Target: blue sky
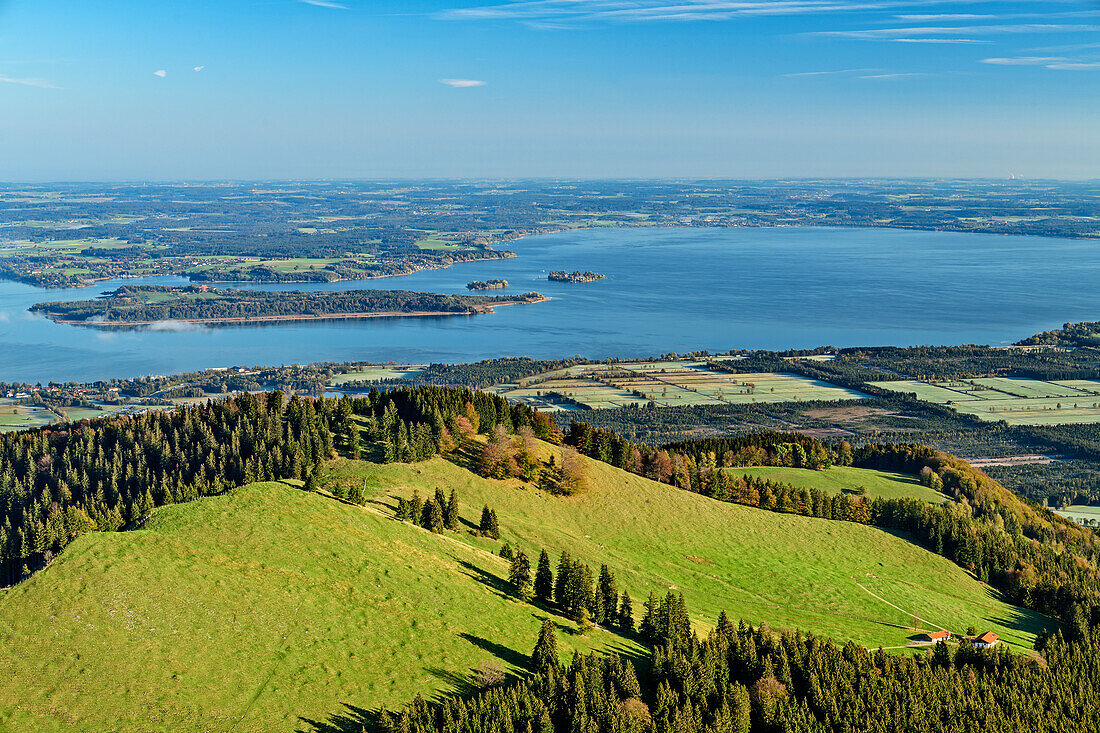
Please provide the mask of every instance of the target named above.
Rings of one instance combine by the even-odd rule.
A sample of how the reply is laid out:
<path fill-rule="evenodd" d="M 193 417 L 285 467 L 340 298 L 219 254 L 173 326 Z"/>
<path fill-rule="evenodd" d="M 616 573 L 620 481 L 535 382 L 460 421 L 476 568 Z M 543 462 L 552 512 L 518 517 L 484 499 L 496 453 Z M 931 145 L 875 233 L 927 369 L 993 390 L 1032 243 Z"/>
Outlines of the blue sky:
<path fill-rule="evenodd" d="M 954 2 L 950 0 L 359 0 L 0 0 L 0 180 L 111 180 L 318 177 L 702 177 L 915 176 L 1100 178 L 1100 2 Z"/>

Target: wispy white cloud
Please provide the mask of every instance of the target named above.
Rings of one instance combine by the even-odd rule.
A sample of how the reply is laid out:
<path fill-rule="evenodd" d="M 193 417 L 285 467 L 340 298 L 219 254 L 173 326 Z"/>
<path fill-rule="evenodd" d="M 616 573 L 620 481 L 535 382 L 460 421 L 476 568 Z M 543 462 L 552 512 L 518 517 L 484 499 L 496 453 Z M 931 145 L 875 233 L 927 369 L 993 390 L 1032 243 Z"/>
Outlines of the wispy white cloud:
<path fill-rule="evenodd" d="M 615 22 L 724 20 L 748 16 L 770 16 L 815 14 L 910 8 L 917 5 L 951 4 L 951 0 L 514 0 L 512 1 L 444 11 L 439 17 L 454 19 L 505 19 L 523 22 L 546 21 L 606 21 Z"/>
<path fill-rule="evenodd" d="M 873 80 L 895 80 L 909 78 L 929 76 L 922 72 L 894 72 L 892 73 L 884 73 L 859 76 L 860 79 Z"/>
<path fill-rule="evenodd" d="M 481 80 L 463 79 L 443 78 L 445 79 L 438 79 L 439 83 L 455 88 L 467 88 L 484 86 L 487 82 Z"/>
<path fill-rule="evenodd" d="M 1021 56 L 1019 57 L 996 57 L 983 59 L 981 63 L 1003 66 L 1022 66 L 1039 67 L 1052 70 L 1071 71 L 1083 71 L 1100 70 L 1100 61 L 1093 58 L 1077 58 L 1042 56 Z"/>
<path fill-rule="evenodd" d="M 785 77 L 795 78 L 804 77 L 810 77 L 857 74 L 865 74 L 877 71 L 877 69 L 857 68 L 855 69 L 827 70 L 818 71 L 800 72 L 784 74 Z"/>
<path fill-rule="evenodd" d="M 930 44 L 989 44 L 993 42 L 986 40 L 963 38 L 895 38 L 890 40 L 897 43 Z"/>
<path fill-rule="evenodd" d="M 991 15 L 967 14 L 951 14 L 901 14 L 893 16 L 896 19 L 905 21 L 926 22 L 960 21 L 965 20 L 986 20 L 998 17 Z"/>
<path fill-rule="evenodd" d="M 200 66 L 196 66 L 192 69 L 196 72 L 200 72 L 203 71 L 206 67 L 205 65 L 198 65 Z"/>
<path fill-rule="evenodd" d="M 436 17 L 471 20 L 510 20 L 541 28 L 574 28 L 583 23 L 665 21 L 676 22 L 729 20 L 740 17 L 829 14 L 869 12 L 894 12 L 893 19 L 914 22 L 947 22 L 999 19 L 1045 19 L 1096 16 L 1100 10 L 1082 10 L 1053 12 L 1049 6 L 1042 6 L 1041 11 L 988 14 L 968 12 L 915 12 L 922 9 L 940 7 L 950 11 L 952 6 L 971 5 L 960 0 L 484 0 L 482 5 L 444 10 Z M 331 0 L 299 0 L 320 5 L 339 5 Z"/>
<path fill-rule="evenodd" d="M 1063 62 L 1069 60 L 1063 57 L 1050 57 L 1029 56 L 1025 57 L 996 57 L 983 59 L 982 63 L 995 65 L 1010 66 L 1045 66 L 1050 63 Z"/>
<path fill-rule="evenodd" d="M 1080 62 L 1082 61 L 1072 61 L 1070 62 L 1061 62 L 1048 65 L 1044 68 L 1055 70 L 1074 71 L 1085 71 L 1100 70 L 1100 61 Z"/>
<path fill-rule="evenodd" d="M 948 37 L 959 36 L 1017 34 L 1047 33 L 1092 32 L 1100 31 L 1100 26 L 1094 25 L 1064 24 L 991 24 L 985 25 L 940 26 L 919 26 L 900 28 L 890 28 L 812 32 L 808 35 L 863 40 L 895 40 L 899 38 Z"/>
<path fill-rule="evenodd" d="M 161 70 L 157 70 L 153 72 L 153 75 L 158 77 L 161 78 L 165 78 L 167 75 L 167 71 L 162 69 Z"/>
<path fill-rule="evenodd" d="M 12 77 L 0 74 L 0 83 L 13 84 L 17 85 L 34 87 L 46 89 L 64 89 L 49 80 L 34 78 L 24 78 Z"/>
<path fill-rule="evenodd" d="M 299 0 L 299 2 L 319 7 L 334 9 L 348 9 L 348 6 L 342 3 L 331 0 Z"/>

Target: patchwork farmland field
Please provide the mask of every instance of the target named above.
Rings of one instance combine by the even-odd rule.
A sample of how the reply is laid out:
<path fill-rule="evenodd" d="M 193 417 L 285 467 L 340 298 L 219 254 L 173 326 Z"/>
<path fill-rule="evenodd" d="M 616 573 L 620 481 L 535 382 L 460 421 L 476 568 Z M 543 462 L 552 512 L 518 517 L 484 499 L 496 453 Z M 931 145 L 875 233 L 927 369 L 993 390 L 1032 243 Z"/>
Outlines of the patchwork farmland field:
<path fill-rule="evenodd" d="M 1057 514 L 1081 524 L 1089 526 L 1095 526 L 1100 525 L 1100 506 L 1082 505 L 1072 505 L 1063 509 L 1053 511 Z"/>
<path fill-rule="evenodd" d="M 418 374 L 424 370 L 424 365 L 376 365 L 365 367 L 361 369 L 347 373 L 334 375 L 329 382 L 329 386 L 336 387 L 349 382 L 366 381 L 375 381 L 407 378 Z"/>
<path fill-rule="evenodd" d="M 760 373 L 740 374 L 711 370 L 704 361 L 677 361 L 639 362 L 575 366 L 532 377 L 514 385 L 503 385 L 494 390 L 512 399 L 529 403 L 542 409 L 569 409 L 573 407 L 602 409 L 654 403 L 659 406 L 678 406 L 850 400 L 866 398 L 859 392 L 791 373 Z"/>
<path fill-rule="evenodd" d="M 1016 425 L 1040 425 L 1100 422 L 1100 380 L 1069 380 L 1047 381 L 1023 378 L 983 378 L 933 383 L 914 381 L 871 382 L 873 386 L 900 393 L 913 393 L 920 400 L 950 407 L 961 413 L 971 414 L 987 421 L 1004 421 Z"/>
<path fill-rule="evenodd" d="M 0 398 L 0 432 L 5 432 L 46 425 L 59 420 L 57 415 L 43 407 L 17 404 L 10 400 Z"/>

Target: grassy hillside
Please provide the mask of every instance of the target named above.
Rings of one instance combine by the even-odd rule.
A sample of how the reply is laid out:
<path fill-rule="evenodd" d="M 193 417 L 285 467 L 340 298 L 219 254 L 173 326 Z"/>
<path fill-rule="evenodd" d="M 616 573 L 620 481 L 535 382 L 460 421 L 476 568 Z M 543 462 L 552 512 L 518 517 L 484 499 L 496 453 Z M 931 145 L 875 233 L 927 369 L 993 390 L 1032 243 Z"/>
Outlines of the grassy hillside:
<path fill-rule="evenodd" d="M 922 485 L 915 476 L 905 474 L 858 468 L 835 466 L 825 471 L 780 467 L 755 467 L 727 469 L 735 476 L 748 475 L 793 485 L 797 488 L 814 488 L 836 494 L 864 487 L 868 498 L 878 498 L 889 499 L 910 497 L 941 504 L 945 499 L 942 494 Z"/>
<path fill-rule="evenodd" d="M 960 634 L 970 625 L 993 630 L 1019 649 L 1032 647 L 1034 635 L 1048 624 L 1043 616 L 1003 603 L 994 592 L 954 564 L 898 536 L 868 526 L 775 513 L 720 502 L 654 482 L 586 458 L 591 486 L 586 493 L 570 498 L 555 497 L 518 482 L 483 479 L 442 458 L 412 465 L 339 462 L 329 469 L 347 477 L 359 472 L 380 503 L 392 510 L 398 495 L 410 496 L 415 488 L 425 497 L 438 486 L 459 491 L 463 519 L 473 525 L 484 503 L 496 509 L 505 539 L 535 553 L 542 547 L 555 554 L 564 548 L 592 564 L 608 563 L 635 598 L 652 591 L 681 590 L 696 618 L 711 623 L 723 608 L 735 618 L 802 629 L 871 646 L 905 646 L 916 629 L 928 630 L 943 627 Z M 465 541 L 495 548 L 500 543 L 469 537 Z"/>
<path fill-rule="evenodd" d="M 416 694 L 455 689 L 472 668 L 495 660 L 503 668 L 525 663 L 545 612 L 507 597 L 501 590 L 508 570 L 503 561 L 467 544 L 383 517 L 375 511 L 270 482 L 241 488 L 224 496 L 158 509 L 142 531 L 84 535 L 73 542 L 49 568 L 0 595 L 0 731 L 290 731 L 349 711 L 344 706 L 400 705 Z M 597 629 L 586 636 L 559 635 L 566 657 L 570 648 L 638 651 L 631 642 Z"/>

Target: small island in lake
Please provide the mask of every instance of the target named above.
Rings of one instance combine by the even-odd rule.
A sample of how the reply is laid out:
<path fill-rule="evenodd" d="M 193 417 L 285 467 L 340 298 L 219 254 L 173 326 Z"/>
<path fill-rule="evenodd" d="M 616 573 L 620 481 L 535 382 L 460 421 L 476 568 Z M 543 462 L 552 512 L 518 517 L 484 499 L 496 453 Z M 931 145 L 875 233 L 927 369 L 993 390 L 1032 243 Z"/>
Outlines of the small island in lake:
<path fill-rule="evenodd" d="M 605 275 L 591 271 L 582 272 L 578 271 L 568 272 L 561 270 L 557 270 L 548 273 L 548 280 L 553 281 L 575 283 L 586 283 L 595 281 L 605 279 Z"/>
<path fill-rule="evenodd" d="M 29 308 L 58 323 L 102 327 L 129 327 L 151 325 L 163 322 L 180 322 L 204 324 L 248 324 L 265 322 L 405 316 L 470 315 L 490 313 L 498 306 L 540 302 L 548 299 L 535 291 L 515 296 L 451 295 L 396 290 L 300 291 L 263 291 L 215 288 L 204 285 L 181 287 L 151 286 L 125 286 L 106 293 L 93 300 L 39 303 Z"/>
<path fill-rule="evenodd" d="M 483 290 L 506 289 L 509 285 L 508 281 L 504 279 L 494 279 L 486 281 L 481 281 L 477 280 L 469 282 L 466 287 L 470 290 L 478 291 Z"/>

